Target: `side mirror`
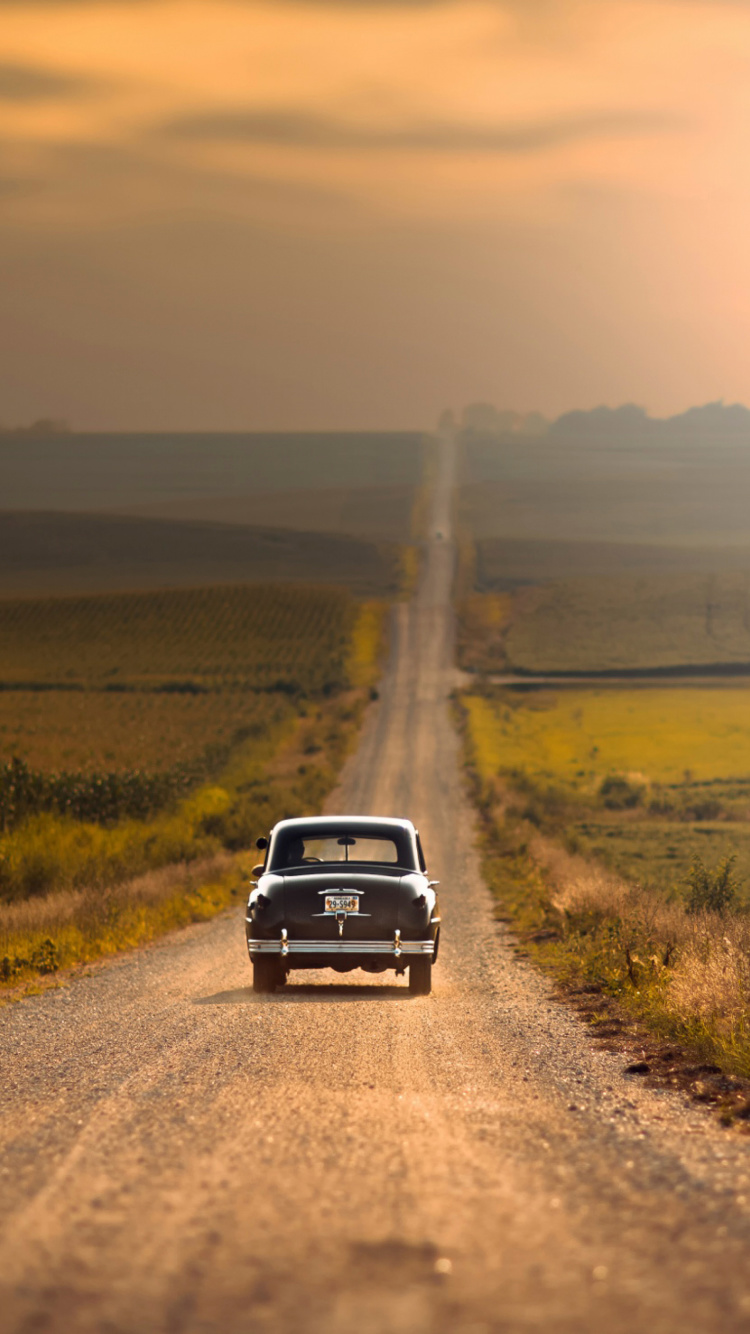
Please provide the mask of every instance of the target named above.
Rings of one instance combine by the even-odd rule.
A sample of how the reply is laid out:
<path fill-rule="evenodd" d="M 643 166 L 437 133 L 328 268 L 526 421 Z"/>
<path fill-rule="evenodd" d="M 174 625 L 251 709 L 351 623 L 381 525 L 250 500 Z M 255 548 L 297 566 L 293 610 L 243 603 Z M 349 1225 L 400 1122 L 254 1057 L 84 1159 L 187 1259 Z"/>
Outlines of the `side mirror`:
<path fill-rule="evenodd" d="M 259 850 L 263 850 L 267 849 L 268 845 L 268 838 L 262 836 L 256 839 L 256 848 Z"/>
<path fill-rule="evenodd" d="M 252 868 L 251 874 L 251 878 L 256 879 L 263 875 L 264 869 L 264 864 L 258 864 Z"/>

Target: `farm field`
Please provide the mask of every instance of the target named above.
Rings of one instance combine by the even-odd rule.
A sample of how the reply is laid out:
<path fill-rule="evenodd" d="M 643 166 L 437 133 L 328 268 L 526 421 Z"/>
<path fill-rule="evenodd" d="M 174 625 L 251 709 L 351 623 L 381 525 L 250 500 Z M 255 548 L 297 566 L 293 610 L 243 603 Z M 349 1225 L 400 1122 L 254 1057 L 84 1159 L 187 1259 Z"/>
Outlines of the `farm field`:
<path fill-rule="evenodd" d="M 483 538 L 476 542 L 475 569 L 476 590 L 481 593 L 514 591 L 525 585 L 536 585 L 555 581 L 627 576 L 649 577 L 653 575 L 676 574 L 707 576 L 741 570 L 750 570 L 750 546 L 724 547 L 685 546 L 585 541 L 518 540 L 499 538 Z"/>
<path fill-rule="evenodd" d="M 489 672 L 506 670 L 530 674 L 683 671 L 746 669 L 750 663 L 750 574 L 740 571 L 709 574 L 646 573 L 560 581 L 505 594 L 474 594 L 463 608 L 464 665 Z M 502 628 L 492 631 L 489 612 L 482 616 L 482 597 L 492 598 L 486 608 L 504 606 Z"/>
<path fill-rule="evenodd" d="M 289 586 L 228 587 L 83 598 L 6 601 L 0 605 L 0 959 L 0 980 L 8 981 L 115 949 L 226 905 L 239 890 L 241 875 L 233 858 L 281 816 L 319 808 L 354 737 L 378 671 L 383 642 L 384 602 L 358 603 L 340 588 Z M 202 863 L 214 887 L 207 899 L 187 865 Z"/>
<path fill-rule="evenodd" d="M 504 644 L 508 662 L 520 671 L 603 671 L 739 664 L 750 664 L 750 575 L 741 572 L 710 576 L 659 574 L 561 582 L 518 595 Z"/>
<path fill-rule="evenodd" d="M 570 846 L 618 872 L 630 881 L 665 894 L 683 895 L 694 857 L 713 867 L 726 856 L 737 855 L 737 874 L 750 901 L 750 687 L 663 687 L 579 689 L 531 692 L 494 689 L 485 694 L 463 697 L 472 763 L 485 783 L 501 776 L 520 792 L 528 815 L 542 828 L 565 837 Z"/>
<path fill-rule="evenodd" d="M 29 511 L 136 511 L 146 505 L 152 513 L 154 505 L 226 497 L 253 497 L 270 492 L 314 492 L 330 488 L 419 487 L 423 472 L 425 438 L 419 432 L 257 433 L 152 433 L 130 434 L 72 432 L 45 438 L 0 436 L 0 468 L 3 478 L 3 509 Z M 253 522 L 264 524 L 257 514 Z"/>
<path fill-rule="evenodd" d="M 228 747 L 238 732 L 256 728 L 265 732 L 269 714 L 268 696 L 239 689 L 218 689 L 197 693 L 159 693 L 148 691 L 111 692 L 92 689 L 73 690 L 0 691 L 0 768 L 15 755 L 31 768 L 48 771 L 71 770 L 79 773 L 116 772 L 139 769 L 157 772 L 197 759 L 209 746 Z"/>
<path fill-rule="evenodd" d="M 338 689 L 345 683 L 350 639 L 357 616 L 356 602 L 343 590 L 309 586 L 250 585 L 71 598 L 0 601 L 0 684 L 34 684 L 96 688 L 204 689 L 218 685 L 257 690 L 282 690 L 294 693 Z"/>
<path fill-rule="evenodd" d="M 457 508 L 459 523 L 475 539 L 641 544 L 693 548 L 750 546 L 750 516 L 746 502 L 750 480 L 750 451 L 746 437 L 734 438 L 713 432 L 702 438 L 643 439 L 631 434 L 611 437 L 573 432 L 549 435 L 537 440 L 512 436 L 465 439 L 463 450 L 462 481 Z"/>
<path fill-rule="evenodd" d="M 315 532 L 352 535 L 369 541 L 403 543 L 418 535 L 412 532 L 416 487 L 414 483 L 395 485 L 374 484 L 365 486 L 340 486 L 318 487 L 313 490 L 293 486 L 288 489 L 204 498 L 197 497 L 144 505 L 128 511 L 146 517 L 190 521 L 202 521 L 293 530 L 300 533 Z"/>
<path fill-rule="evenodd" d="M 132 517 L 119 515 L 0 511 L 0 596 L 54 595 L 251 582 L 316 582 L 341 585 L 360 597 L 394 596 L 402 578 L 403 550 L 396 542 L 367 540 L 337 532 L 306 532 L 256 526 L 263 512 L 253 505 L 255 527 L 225 522 Z M 407 487 L 400 513 L 404 523 L 402 541 L 410 541 L 409 520 L 414 493 Z"/>

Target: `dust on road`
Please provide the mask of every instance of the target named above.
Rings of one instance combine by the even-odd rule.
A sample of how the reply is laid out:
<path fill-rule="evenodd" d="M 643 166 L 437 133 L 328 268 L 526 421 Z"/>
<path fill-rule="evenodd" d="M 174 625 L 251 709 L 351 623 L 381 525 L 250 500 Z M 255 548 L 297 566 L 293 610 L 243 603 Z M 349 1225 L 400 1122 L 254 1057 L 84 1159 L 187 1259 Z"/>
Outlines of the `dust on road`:
<path fill-rule="evenodd" d="M 329 810 L 409 816 L 419 825 L 432 874 L 440 878 L 444 926 L 433 996 L 412 1000 L 402 980 L 306 973 L 275 997 L 253 996 L 239 912 L 181 933 L 70 986 L 5 1009 L 0 1016 L 0 1331 L 17 1334 L 234 1333 L 270 1329 L 276 1334 L 490 1334 L 495 1331 L 729 1331 L 750 1329 L 750 1141 L 731 1135 L 669 1093 L 640 1088 L 618 1056 L 595 1049 L 578 1019 L 550 999 L 547 985 L 507 948 L 482 885 L 447 700 L 453 679 L 450 591 L 454 550 L 448 538 L 452 451 L 446 439 L 435 503 L 432 541 L 419 594 L 396 617 L 392 658 L 384 689 Z"/>

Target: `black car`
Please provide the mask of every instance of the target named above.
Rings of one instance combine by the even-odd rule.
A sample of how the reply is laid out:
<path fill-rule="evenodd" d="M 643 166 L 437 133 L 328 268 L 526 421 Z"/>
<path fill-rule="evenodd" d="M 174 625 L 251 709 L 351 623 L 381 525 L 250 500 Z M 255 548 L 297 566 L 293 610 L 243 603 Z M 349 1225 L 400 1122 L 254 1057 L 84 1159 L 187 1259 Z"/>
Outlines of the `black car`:
<path fill-rule="evenodd" d="M 438 954 L 440 918 L 434 880 L 429 880 L 418 832 L 409 820 L 365 817 L 313 817 L 280 821 L 271 832 L 270 839 L 259 838 L 256 845 L 267 852 L 264 864 L 253 869 L 257 877 L 247 905 L 246 932 L 255 992 L 268 993 L 286 982 L 289 970 L 330 968 L 342 973 L 359 968 L 375 974 L 391 969 L 402 975 L 408 967 L 410 993 L 424 996 L 431 991 L 431 971 Z"/>

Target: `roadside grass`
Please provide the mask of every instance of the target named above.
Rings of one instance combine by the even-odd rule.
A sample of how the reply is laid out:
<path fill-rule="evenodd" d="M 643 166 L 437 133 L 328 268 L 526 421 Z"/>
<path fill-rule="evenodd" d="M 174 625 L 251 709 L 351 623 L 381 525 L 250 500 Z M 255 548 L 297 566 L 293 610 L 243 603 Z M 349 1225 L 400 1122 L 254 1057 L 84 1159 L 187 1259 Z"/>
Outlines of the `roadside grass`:
<path fill-rule="evenodd" d="M 490 672 L 500 672 L 507 667 L 504 643 L 512 616 L 513 600 L 509 593 L 485 593 L 469 592 L 459 603 L 457 643 L 459 664 L 466 670 L 479 673 Z"/>
<path fill-rule="evenodd" d="M 87 964 L 148 942 L 169 930 L 207 919 L 244 897 L 242 866 L 231 854 L 223 853 L 190 864 L 180 863 L 155 870 L 128 881 L 101 889 L 69 890 L 0 907 L 0 983 L 18 988 L 38 976 L 49 976 L 76 965 Z"/>
<path fill-rule="evenodd" d="M 458 702 L 468 774 L 480 820 L 484 871 L 502 917 L 509 921 L 537 962 L 568 989 L 584 989 L 613 998 L 657 1035 L 684 1043 L 702 1057 L 743 1078 L 750 1075 L 750 916 L 746 886 L 750 872 L 750 840 L 746 828 L 747 813 L 712 824 L 671 821 L 685 836 L 666 869 L 649 851 L 667 831 L 659 816 L 651 814 L 641 794 L 635 804 L 608 811 L 603 804 L 608 796 L 629 800 L 632 792 L 647 793 L 658 778 L 673 777 L 676 760 L 669 753 L 667 734 L 643 743 L 651 771 L 633 766 L 641 738 L 640 728 L 653 726 L 652 700 L 640 699 L 649 692 L 616 692 L 634 697 L 633 711 L 625 710 L 631 732 L 628 744 L 616 729 L 611 751 L 603 731 L 598 750 L 583 775 L 573 770 L 569 744 L 562 745 L 555 730 L 560 715 L 570 723 L 577 708 L 585 712 L 586 700 L 549 696 L 544 700 L 497 691 L 484 696 L 464 695 Z M 715 699 L 710 711 L 715 723 L 713 772 L 721 772 L 724 756 L 721 721 L 730 718 L 733 701 Z M 590 837 L 590 828 L 605 814 L 609 830 L 624 830 L 632 851 L 646 854 L 628 859 L 614 836 L 605 850 Z M 678 802 L 692 796 L 689 782 L 670 784 L 670 797 Z M 720 887 L 722 876 L 729 877 L 731 895 L 700 893 L 700 886 Z M 630 764 L 627 774 L 614 775 L 606 762 L 614 756 Z M 701 766 L 704 782 L 712 770 L 705 737 Z M 669 696 L 685 692 L 660 690 L 661 707 L 669 717 Z M 675 717 L 679 717 L 685 701 L 674 701 Z M 544 729 L 551 731 L 549 747 L 544 744 Z M 543 754 L 547 768 L 534 767 Z"/>

